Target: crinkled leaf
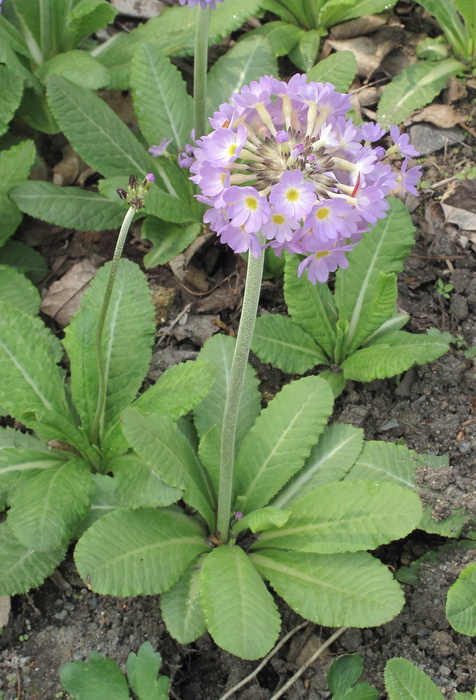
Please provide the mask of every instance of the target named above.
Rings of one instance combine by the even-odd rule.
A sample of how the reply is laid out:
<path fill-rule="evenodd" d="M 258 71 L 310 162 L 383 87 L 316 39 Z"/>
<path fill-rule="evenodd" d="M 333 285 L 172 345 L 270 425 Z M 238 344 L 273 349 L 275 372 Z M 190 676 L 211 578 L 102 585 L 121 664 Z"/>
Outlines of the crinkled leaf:
<path fill-rule="evenodd" d="M 96 32 L 104 27 L 113 21 L 117 11 L 110 3 L 105 0 L 79 0 L 66 15 L 65 28 L 65 34 L 67 38 L 69 46 L 74 47 L 78 45 L 83 38 Z"/>
<path fill-rule="evenodd" d="M 152 345 L 155 331 L 154 310 L 147 282 L 140 268 L 129 260 L 121 259 L 117 271 L 112 298 L 105 321 L 102 339 L 106 398 L 104 414 L 101 418 L 105 426 L 109 426 L 125 407 L 129 405 L 137 393 L 147 372 L 152 354 Z M 98 320 L 102 305 L 111 265 L 107 263 L 98 272 L 83 296 L 80 310 L 73 318 L 66 330 L 64 344 L 71 362 L 71 387 L 73 400 L 84 428 L 89 435 L 96 411 L 99 385 L 97 364 L 96 333 Z M 134 351 L 131 356 L 131 338 L 134 338 Z"/>
<path fill-rule="evenodd" d="M 303 467 L 285 486 L 271 504 L 278 507 L 288 507 L 302 497 L 315 490 L 318 486 L 342 480 L 349 471 L 362 450 L 363 443 L 363 431 L 351 425 L 336 423 L 325 428 L 317 443 L 311 450 L 310 454 Z M 360 479 L 366 479 L 363 475 Z"/>
<path fill-rule="evenodd" d="M 66 551 L 66 546 L 54 551 L 38 552 L 22 544 L 15 536 L 6 521 L 0 525 L 0 560 L 2 564 L 0 571 L 0 595 L 6 595 L 24 593 L 42 583 L 47 576 L 51 575 L 64 558 Z"/>
<path fill-rule="evenodd" d="M 430 103 L 439 92 L 446 87 L 448 79 L 452 76 L 464 73 L 466 66 L 453 58 L 449 58 L 438 62 L 418 62 L 400 71 L 390 84 L 385 87 L 377 111 L 377 119 L 383 128 L 388 128 L 393 124 L 400 124 L 413 112 Z"/>
<path fill-rule="evenodd" d="M 326 381 L 316 377 L 306 377 L 286 385 L 262 412 L 244 440 L 236 458 L 234 492 L 237 497 L 236 508 L 246 514 L 267 504 L 274 494 L 301 468 L 323 429 L 332 410 L 333 400 L 332 393 Z"/>
<path fill-rule="evenodd" d="M 90 505 L 86 515 L 77 526 L 74 533 L 75 539 L 79 538 L 95 521 L 112 511 L 116 510 L 119 508 L 124 507 L 119 498 L 116 478 L 108 475 L 95 473 L 97 474 L 90 474 L 90 479 L 93 485 L 93 491 L 90 497 Z"/>
<path fill-rule="evenodd" d="M 393 272 L 387 274 L 380 272 L 376 280 L 374 292 L 373 296 L 366 308 L 362 308 L 362 313 L 356 330 L 351 342 L 348 344 L 347 351 L 349 355 L 355 350 L 373 333 L 378 330 L 387 319 L 391 318 L 395 310 L 398 293 L 396 276 Z"/>
<path fill-rule="evenodd" d="M 285 372 L 303 374 L 317 364 L 328 364 L 329 360 L 324 352 L 314 341 L 309 334 L 290 318 L 276 314 L 267 314 L 257 318 L 252 343 L 252 351 L 263 361 L 269 363 Z"/>
<path fill-rule="evenodd" d="M 114 472 L 117 496 L 122 507 L 126 506 L 134 508 L 141 507 L 162 507 L 177 502 L 181 497 L 182 491 L 166 484 L 154 468 L 134 453 L 130 452 L 113 460 L 108 466 Z"/>
<path fill-rule="evenodd" d="M 170 589 L 161 595 L 160 603 L 162 616 L 168 631 L 180 644 L 188 644 L 194 641 L 206 632 L 206 625 L 200 603 L 200 558 L 192 565 Z"/>
<path fill-rule="evenodd" d="M 8 522 L 16 537 L 26 546 L 39 551 L 49 551 L 54 550 L 65 544 L 71 537 L 76 526 L 85 515 L 90 505 L 90 497 L 94 487 L 88 466 L 83 460 L 73 460 L 42 470 L 39 474 L 35 474 L 22 484 L 22 488 L 16 490 L 8 516 Z"/>
<path fill-rule="evenodd" d="M 0 264 L 0 300 L 30 315 L 36 316 L 39 312 L 40 300 L 40 296 L 38 291 L 28 279 L 13 268 Z"/>
<path fill-rule="evenodd" d="M 122 596 L 157 594 L 167 590 L 173 585 L 196 557 L 209 549 L 198 522 L 178 511 L 163 511 L 142 508 L 135 510 L 122 510 L 113 512 L 96 521 L 81 538 L 76 548 L 75 559 L 80 574 L 96 592 Z"/>
<path fill-rule="evenodd" d="M 112 660 L 93 652 L 89 655 L 88 662 L 76 661 L 65 664 L 60 668 L 60 679 L 63 687 L 78 700 L 117 700 L 130 700 L 128 684 L 118 665 Z"/>
<path fill-rule="evenodd" d="M 123 207 L 117 202 L 112 202 L 101 195 L 97 193 L 75 187 L 61 187 L 45 181 L 28 181 L 18 185 L 11 190 L 11 198 L 20 210 L 34 217 L 59 226 L 72 227 L 81 231 L 113 229 L 120 226 L 125 214 Z"/>
<path fill-rule="evenodd" d="M 330 555 L 272 550 L 264 550 L 250 555 L 251 561 L 261 574 L 268 579 L 275 592 L 282 597 L 294 611 L 303 617 L 321 625 L 332 627 L 348 626 L 353 627 L 365 627 L 381 625 L 392 619 L 400 612 L 404 603 L 403 593 L 387 567 L 366 552 L 360 552 Z"/>
<path fill-rule="evenodd" d="M 207 432 L 199 442 L 198 451 L 199 459 L 207 471 L 216 493 L 218 493 L 220 472 L 220 459 L 221 437 L 220 430 L 215 423 Z"/>
<path fill-rule="evenodd" d="M 442 700 L 444 697 L 437 687 L 425 673 L 410 662 L 405 659 L 396 657 L 389 660 L 386 665 L 385 670 L 385 684 L 390 700 L 432 700 Z"/>
<path fill-rule="evenodd" d="M 232 529 L 232 532 L 234 537 L 241 532 L 247 529 L 251 530 L 253 533 L 266 530 L 279 528 L 285 525 L 290 515 L 290 511 L 286 511 L 272 506 L 266 506 L 266 507 L 253 511 L 236 522 Z"/>
<path fill-rule="evenodd" d="M 318 488 L 294 503 L 291 508 L 291 514 L 284 527 L 262 533 L 253 547 L 276 547 L 307 552 L 325 553 L 348 552 L 375 548 L 380 545 L 405 536 L 417 526 L 422 514 L 422 507 L 418 495 L 410 490 L 393 484 L 367 481 L 352 482 L 343 481 L 328 484 Z"/>
<path fill-rule="evenodd" d="M 210 116 L 226 98 L 235 92 L 239 92 L 242 86 L 258 79 L 263 75 L 278 75 L 275 53 L 266 37 L 255 36 L 238 43 L 217 60 L 209 71 L 207 83 L 207 111 Z"/>
<path fill-rule="evenodd" d="M 168 700 L 168 696 L 169 678 L 159 675 L 162 660 L 159 652 L 154 652 L 153 648 L 150 642 L 144 642 L 139 649 L 137 655 L 132 652 L 128 655 L 126 667 L 128 680 L 131 688 L 140 700 Z"/>
<path fill-rule="evenodd" d="M 256 659 L 265 655 L 273 646 L 278 636 L 280 627 L 280 617 L 273 598 L 256 570 L 243 550 L 237 546 L 222 546 L 213 550 L 205 560 L 201 570 L 200 599 L 208 630 L 216 643 L 228 652 L 245 659 Z"/>
<path fill-rule="evenodd" d="M 344 361 L 341 366 L 346 378 L 358 381 L 370 381 L 390 377 L 403 372 L 415 365 L 431 362 L 446 353 L 449 348 L 448 342 L 443 334 L 416 335 L 402 331 L 397 331 L 381 337 L 374 345 L 358 350 Z"/>
<path fill-rule="evenodd" d="M 450 624 L 456 631 L 469 636 L 476 636 L 476 562 L 466 567 L 461 573 L 457 580 L 451 587 L 448 592 L 446 607 L 446 615 Z"/>
<path fill-rule="evenodd" d="M 355 55 L 350 51 L 339 51 L 316 63 L 307 73 L 307 77 L 308 81 L 328 82 L 333 84 L 338 92 L 346 92 L 349 88 L 355 76 L 357 68 L 357 61 Z"/>
<path fill-rule="evenodd" d="M 9 433 L 17 431 L 3 429 L 0 438 L 4 441 L 0 448 L 0 495 L 5 496 L 7 503 L 11 500 L 8 494 L 13 494 L 15 489 L 20 487 L 22 482 L 32 474 L 39 474 L 41 471 L 60 466 L 68 454 L 57 450 L 50 450 L 37 439 L 29 436 L 30 440 L 17 441 L 17 436 L 10 437 Z"/>
<path fill-rule="evenodd" d="M 26 180 L 28 176 L 36 156 L 36 151 L 33 141 L 24 141 L 16 145 L 5 151 L 0 151 L 0 209 L 2 213 L 2 225 L 0 231 L 0 247 L 15 231 L 22 219 L 22 215 L 16 204 L 8 197 L 9 191 L 18 183 Z"/>
<path fill-rule="evenodd" d="M 49 77 L 55 75 L 59 75 L 82 87 L 88 88 L 92 90 L 96 90 L 106 86 L 110 79 L 109 71 L 98 61 L 85 51 L 77 50 L 73 50 L 66 53 L 57 54 L 41 65 L 35 74 L 44 82 Z"/>
<path fill-rule="evenodd" d="M 345 476 L 346 480 L 353 481 L 373 480 L 391 482 L 414 490 L 416 486 L 415 470 L 418 466 L 422 466 L 418 455 L 403 445 L 380 441 L 366 441 L 361 452 L 350 471 Z"/>
<path fill-rule="evenodd" d="M 149 464 L 168 485 L 184 490 L 183 499 L 191 506 L 199 511 L 212 530 L 214 525 L 214 515 L 215 495 L 211 484 L 189 442 L 177 426 L 168 418 L 159 414 L 144 414 L 138 410 L 132 408 L 125 411 L 122 418 L 123 424 L 123 432 L 130 444 L 141 458 Z"/>
<path fill-rule="evenodd" d="M 141 230 L 141 236 L 153 242 L 153 249 L 144 256 L 144 263 L 147 268 L 152 268 L 167 263 L 180 253 L 192 243 L 201 231 L 201 224 L 197 222 L 181 225 L 163 221 L 155 216 L 146 216 L 146 218 Z"/>
<path fill-rule="evenodd" d="M 5 65 L 0 65 L 0 94 L 3 96 L 0 104 L 0 135 L 4 134 L 7 130 L 10 122 L 14 114 L 20 103 L 23 92 L 23 81 L 18 79 L 17 75 Z"/>

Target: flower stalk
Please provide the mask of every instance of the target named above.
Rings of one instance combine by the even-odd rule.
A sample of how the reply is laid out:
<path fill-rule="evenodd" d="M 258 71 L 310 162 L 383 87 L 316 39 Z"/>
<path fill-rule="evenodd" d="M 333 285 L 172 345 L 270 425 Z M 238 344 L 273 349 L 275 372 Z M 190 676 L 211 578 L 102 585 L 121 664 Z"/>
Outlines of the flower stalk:
<path fill-rule="evenodd" d="M 197 138 L 206 133 L 206 103 L 207 81 L 208 53 L 208 42 L 211 8 L 208 6 L 198 14 L 195 38 L 194 65 L 194 84 L 193 88 L 194 100 L 194 124 L 195 134 Z"/>

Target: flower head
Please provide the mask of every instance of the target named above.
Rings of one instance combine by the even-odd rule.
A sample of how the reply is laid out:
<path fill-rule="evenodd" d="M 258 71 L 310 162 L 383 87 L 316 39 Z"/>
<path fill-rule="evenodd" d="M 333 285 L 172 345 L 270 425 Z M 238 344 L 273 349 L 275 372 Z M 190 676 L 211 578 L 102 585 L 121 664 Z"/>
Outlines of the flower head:
<path fill-rule="evenodd" d="M 420 173 L 414 168 L 407 170 L 406 158 L 399 177 L 383 159 L 386 154 L 384 148 L 371 146 L 385 134 L 377 123 L 356 127 L 345 115 L 350 106 L 349 96 L 338 93 L 330 83 L 307 82 L 305 75 L 297 74 L 287 83 L 265 75 L 231 96 L 229 103 L 221 105 L 210 120 L 213 131 L 199 140 L 193 152 L 192 178 L 202 191 L 198 198 L 213 209 L 204 215 L 213 231 L 236 252 L 249 251 L 258 258 L 264 247 L 271 246 L 278 255 L 284 250 L 306 256 L 299 268 L 300 275 L 305 269 L 311 282 L 326 281 L 330 272 L 347 265 L 346 254 L 378 219 L 385 217 L 389 205 L 386 199 L 389 190 L 398 186 L 413 192 Z M 411 148 L 403 137 L 399 137 L 397 150 L 405 154 Z"/>
<path fill-rule="evenodd" d="M 179 4 L 183 6 L 187 4 L 191 8 L 195 7 L 199 3 L 202 10 L 206 9 L 209 5 L 212 9 L 216 9 L 216 2 L 220 2 L 224 0 L 179 0 Z"/>

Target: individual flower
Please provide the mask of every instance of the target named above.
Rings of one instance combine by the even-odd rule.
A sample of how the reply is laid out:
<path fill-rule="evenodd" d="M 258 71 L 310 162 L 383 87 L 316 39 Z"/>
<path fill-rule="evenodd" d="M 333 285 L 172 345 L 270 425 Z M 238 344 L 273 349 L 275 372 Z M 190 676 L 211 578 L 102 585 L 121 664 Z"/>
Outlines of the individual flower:
<path fill-rule="evenodd" d="M 412 192 L 419 177 L 419 169 L 408 169 L 406 160 L 399 175 L 384 159 L 388 154 L 382 146 L 372 146 L 385 134 L 378 123 L 357 126 L 345 116 L 350 106 L 350 96 L 338 93 L 330 83 L 308 82 L 305 75 L 297 74 L 286 83 L 266 75 L 246 86 L 219 107 L 210 120 L 213 131 L 199 140 L 193 152 L 192 179 L 203 192 L 197 197 L 209 207 L 204 219 L 223 241 L 239 253 L 247 251 L 258 258 L 265 247 L 272 247 L 278 256 L 284 251 L 305 256 L 299 268 L 301 275 L 305 269 L 311 282 L 323 282 L 339 267 L 347 267 L 346 254 L 379 219 L 385 217 L 389 205 L 385 197 L 395 187 Z M 410 147 L 406 140 L 398 135 L 398 147 L 392 146 L 388 153 L 406 152 Z"/>
<path fill-rule="evenodd" d="M 402 193 L 406 191 L 418 197 L 418 191 L 416 190 L 416 186 L 421 178 L 422 172 L 421 168 L 419 166 L 413 167 L 407 170 L 407 166 L 410 158 L 405 158 L 402 164 L 401 172 L 397 179 L 400 184 Z"/>
<path fill-rule="evenodd" d="M 166 153 L 168 145 L 172 142 L 172 138 L 168 139 L 164 138 L 159 145 L 154 145 L 149 148 L 148 151 L 154 157 L 162 156 Z"/>
<path fill-rule="evenodd" d="M 394 148 L 402 154 L 406 156 L 412 157 L 419 156 L 419 152 L 409 143 L 409 137 L 406 133 L 400 134 L 399 126 L 392 126 L 390 129 L 390 136 L 393 141 L 395 145 Z"/>
<path fill-rule="evenodd" d="M 179 4 L 182 6 L 186 5 L 191 8 L 195 7 L 199 2 L 202 10 L 206 9 L 208 6 L 212 9 L 216 9 L 216 2 L 221 2 L 224 0 L 179 0 Z"/>

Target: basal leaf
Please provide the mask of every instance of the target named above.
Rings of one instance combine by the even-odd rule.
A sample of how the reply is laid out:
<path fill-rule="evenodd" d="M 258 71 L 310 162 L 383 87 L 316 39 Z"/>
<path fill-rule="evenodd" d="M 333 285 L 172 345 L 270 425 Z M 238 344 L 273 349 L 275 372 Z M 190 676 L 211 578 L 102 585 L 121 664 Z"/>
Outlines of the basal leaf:
<path fill-rule="evenodd" d="M 2 100 L 0 104 L 0 135 L 3 135 L 7 130 L 10 122 L 14 114 L 20 103 L 23 92 L 23 81 L 18 79 L 17 75 L 5 65 L 0 65 L 0 94 L 2 94 Z"/>
<path fill-rule="evenodd" d="M 64 688 L 78 700 L 99 700 L 130 700 L 128 684 L 118 665 L 112 660 L 95 653 L 91 653 L 87 663 L 80 661 L 74 661 L 63 665 L 60 670 L 60 679 Z"/>
<path fill-rule="evenodd" d="M 21 487 L 22 481 L 33 474 L 38 474 L 42 471 L 61 466 L 66 457 L 66 453 L 58 450 L 50 450 L 36 438 L 25 441 L 17 441 L 17 436 L 12 436 L 8 433 L 17 431 L 3 429 L 1 433 L 7 433 L 0 436 L 3 442 L 0 448 L 0 492 L 6 503 L 10 503 L 15 490 Z"/>
<path fill-rule="evenodd" d="M 357 69 L 357 61 L 355 55 L 350 51 L 339 51 L 316 63 L 307 73 L 307 77 L 308 81 L 328 82 L 333 84 L 338 92 L 346 92 L 354 79 Z"/>
<path fill-rule="evenodd" d="M 313 491 L 320 486 L 341 480 L 348 472 L 361 452 L 363 444 L 363 431 L 350 425 L 338 423 L 325 427 L 319 440 L 313 448 L 302 469 L 288 482 L 271 504 L 280 508 L 288 507 L 302 497 Z M 373 476 L 368 479 L 377 477 Z"/>
<path fill-rule="evenodd" d="M 162 660 L 159 652 L 154 652 L 153 648 L 150 642 L 144 642 L 139 649 L 137 654 L 130 652 L 127 659 L 127 675 L 129 684 L 136 696 L 142 700 L 168 700 L 169 678 L 159 675 Z"/>
<path fill-rule="evenodd" d="M 298 279 L 297 272 L 299 261 L 298 257 L 294 255 L 286 257 L 284 286 L 286 303 L 290 314 L 294 322 L 300 325 L 315 341 L 325 352 L 330 359 L 333 355 L 336 341 L 336 324 L 338 315 L 332 294 L 326 284 L 313 285 L 305 276 Z"/>
<path fill-rule="evenodd" d="M 183 148 L 186 142 L 190 141 L 190 133 L 193 126 L 193 99 L 187 92 L 186 85 L 179 70 L 153 44 L 143 43 L 134 54 L 131 70 L 131 80 L 132 92 L 135 110 L 141 131 L 149 145 L 159 144 L 164 138 L 173 139 L 174 146 L 170 149 L 176 151 Z"/>
<path fill-rule="evenodd" d="M 258 79 L 263 75 L 278 75 L 276 57 L 271 45 L 265 37 L 255 36 L 238 43 L 217 60 L 209 71 L 207 82 L 207 111 L 210 116 L 230 95 L 241 90 L 242 86 Z"/>
<path fill-rule="evenodd" d="M 85 51 L 79 50 L 73 50 L 66 53 L 61 53 L 54 56 L 40 66 L 36 74 L 44 83 L 48 77 L 55 75 L 61 76 L 82 87 L 96 90 L 106 86 L 110 80 L 110 75 L 108 70 L 98 61 Z"/>
<path fill-rule="evenodd" d="M 145 414 L 132 408 L 125 411 L 122 418 L 124 434 L 133 448 L 162 478 L 168 485 L 184 490 L 183 498 L 189 505 L 198 510 L 208 523 L 210 529 L 214 529 L 214 513 L 215 497 L 213 488 L 189 442 L 176 425 L 168 418 L 159 414 Z"/>
<path fill-rule="evenodd" d="M 398 274 L 402 271 L 404 262 L 414 241 L 413 236 L 414 228 L 407 210 L 401 200 L 391 199 L 389 211 L 385 219 L 379 221 L 373 229 L 364 235 L 361 242 L 349 254 L 349 267 L 345 270 L 340 269 L 336 276 L 335 302 L 339 311 L 339 318 L 349 322 L 348 347 L 352 342 L 362 319 L 366 314 L 372 303 L 379 273 L 393 273 Z"/>
<path fill-rule="evenodd" d="M 264 531 L 270 529 L 275 529 L 284 526 L 290 516 L 290 511 L 285 511 L 279 508 L 272 506 L 265 506 L 265 507 L 254 511 L 236 521 L 232 529 L 232 533 L 234 537 L 244 530 L 248 529 L 254 533 Z"/>
<path fill-rule="evenodd" d="M 118 509 L 124 507 L 119 498 L 116 478 L 105 474 L 90 474 L 90 479 L 93 484 L 94 489 L 90 498 L 90 506 L 85 518 L 83 518 L 76 528 L 73 536 L 77 539 L 97 520 L 110 512 Z"/>
<path fill-rule="evenodd" d="M 413 112 L 431 102 L 440 91 L 446 87 L 449 77 L 464 73 L 465 69 L 464 65 L 452 57 L 435 63 L 422 61 L 403 69 L 384 89 L 377 111 L 377 119 L 383 128 L 388 128 L 392 124 L 400 124 Z"/>
<path fill-rule="evenodd" d="M 36 150 L 32 141 L 24 141 L 16 145 L 5 151 L 0 151 L 0 209 L 2 212 L 2 226 L 0 232 L 0 247 L 15 231 L 22 219 L 22 215 L 16 204 L 8 197 L 9 191 L 18 183 L 27 179 L 36 156 Z"/>
<path fill-rule="evenodd" d="M 110 3 L 105 0 L 78 0 L 65 16 L 65 40 L 67 36 L 68 43 L 71 48 L 78 46 L 82 39 L 98 31 L 113 21 L 117 11 Z"/>
<path fill-rule="evenodd" d="M 320 14 L 319 18 L 325 27 L 330 27 L 338 23 L 368 14 L 373 14 L 385 11 L 392 7 L 396 2 L 396 0 L 328 0 L 324 4 Z"/>
<path fill-rule="evenodd" d="M 451 587 L 448 592 L 446 607 L 446 615 L 450 624 L 456 631 L 469 636 L 476 636 L 476 563 L 473 563 L 464 569 L 456 581 Z"/>
<path fill-rule="evenodd" d="M 152 345 L 155 331 L 154 310 L 147 282 L 139 267 L 130 261 L 123 259 L 119 263 L 111 301 L 105 321 L 102 339 L 104 365 L 106 369 L 105 383 L 106 401 L 101 426 L 102 430 L 111 425 L 124 408 L 134 399 L 148 370 L 152 352 Z M 71 387 L 73 400 L 85 431 L 90 434 L 97 406 L 99 387 L 96 342 L 96 331 L 111 265 L 107 263 L 98 272 L 83 296 L 80 310 L 73 318 L 66 330 L 64 344 L 71 362 Z M 134 338 L 134 353 L 130 353 L 131 338 Z"/>
<path fill-rule="evenodd" d="M 162 617 L 169 633 L 181 644 L 188 644 L 196 640 L 206 632 L 206 625 L 200 603 L 200 563 L 203 558 L 198 558 L 196 565 L 192 565 L 172 587 L 161 596 L 160 602 Z"/>
<path fill-rule="evenodd" d="M 118 228 L 121 224 L 125 214 L 123 207 L 117 202 L 112 202 L 101 195 L 97 193 L 75 187 L 61 187 L 45 181 L 27 181 L 18 185 L 11 190 L 10 196 L 20 210 L 34 217 L 59 226 L 72 227 L 78 230 L 101 230 Z"/>
<path fill-rule="evenodd" d="M 28 279 L 13 268 L 0 264 L 0 300 L 9 304 L 30 315 L 36 316 L 39 312 L 40 300 L 40 296 L 37 290 Z"/>
<path fill-rule="evenodd" d="M 215 423 L 202 438 L 199 443 L 198 450 L 199 459 L 206 470 L 214 487 L 216 493 L 218 493 L 220 472 L 220 459 L 221 435 L 218 427 Z"/>
<path fill-rule="evenodd" d="M 41 584 L 47 576 L 51 575 L 64 558 L 66 551 L 66 546 L 54 551 L 38 552 L 22 544 L 14 535 L 7 522 L 2 522 L 0 526 L 0 559 L 2 563 L 0 571 L 0 596 L 23 593 Z"/>
<path fill-rule="evenodd" d="M 386 320 L 392 317 L 396 306 L 398 293 L 396 277 L 394 273 L 379 273 L 375 283 L 374 295 L 365 309 L 362 309 L 362 313 L 355 333 L 351 341 L 346 348 L 349 355 L 355 350 L 373 333 L 379 329 Z"/>
<path fill-rule="evenodd" d="M 113 472 L 116 485 L 116 491 L 121 507 L 164 507 L 176 502 L 182 497 L 182 491 L 166 484 L 155 469 L 133 452 L 129 451 L 128 453 L 114 459 L 108 464 L 108 468 Z"/>
<path fill-rule="evenodd" d="M 329 361 L 322 349 L 314 341 L 309 334 L 290 318 L 276 314 L 266 314 L 256 319 L 251 349 L 262 361 L 270 363 L 285 372 L 303 374 L 317 364 L 328 364 Z"/>
<path fill-rule="evenodd" d="M 209 548 L 197 522 L 180 512 L 143 509 L 114 511 L 96 521 L 82 537 L 76 548 L 75 558 L 78 570 L 83 579 L 89 581 L 92 589 L 99 593 L 123 596 L 156 594 L 168 590 L 178 579 L 196 557 Z"/>
<path fill-rule="evenodd" d="M 0 248 L 0 258 L 1 264 L 6 265 L 20 273 L 23 274 L 35 284 L 44 278 L 48 270 L 45 260 L 36 250 L 25 244 L 15 240 L 10 240 Z"/>
<path fill-rule="evenodd" d="M 345 360 L 341 365 L 345 378 L 360 381 L 372 381 L 373 379 L 389 377 L 402 373 L 414 365 L 425 364 L 434 360 L 446 353 L 449 348 L 447 341 L 442 334 L 417 335 L 401 331 L 397 331 L 382 337 L 374 344 L 359 350 Z"/>
<path fill-rule="evenodd" d="M 268 580 L 276 593 L 282 597 L 294 611 L 303 617 L 321 625 L 332 627 L 348 626 L 353 627 L 367 627 L 381 625 L 395 617 L 403 607 L 404 601 L 403 593 L 387 567 L 366 552 L 360 552 L 328 555 L 274 550 L 269 549 L 250 554 L 250 560 L 261 574 Z"/>
<path fill-rule="evenodd" d="M 170 223 L 151 215 L 146 217 L 142 226 L 140 235 L 153 243 L 153 247 L 151 251 L 147 253 L 144 259 L 144 263 L 147 268 L 152 268 L 167 263 L 180 253 L 192 243 L 199 234 L 201 230 L 201 224 L 197 222 L 182 225 Z"/>
<path fill-rule="evenodd" d="M 306 72 L 310 70 L 313 66 L 315 64 L 323 32 L 316 30 L 310 30 L 303 33 L 297 43 L 289 53 L 289 58 L 301 71 Z"/>
<path fill-rule="evenodd" d="M 470 58 L 469 49 L 470 49 L 468 28 L 465 27 L 458 14 L 458 10 L 469 25 L 475 26 L 476 15 L 474 5 L 470 0 L 457 0 L 453 3 L 442 3 L 437 0 L 419 0 L 418 4 L 422 6 L 431 14 L 435 17 L 446 38 L 450 44 L 455 55 L 459 57 L 468 59 Z"/>
<path fill-rule="evenodd" d="M 361 452 L 350 471 L 345 476 L 346 480 L 356 480 L 361 481 L 365 480 L 388 481 L 414 490 L 416 486 L 415 469 L 422 465 L 417 454 L 403 445 L 397 445 L 393 443 L 380 441 L 366 441 Z"/>
<path fill-rule="evenodd" d="M 304 552 L 326 553 L 355 551 L 375 548 L 380 545 L 405 536 L 418 526 L 422 513 L 422 506 L 416 493 L 393 484 L 367 481 L 351 482 L 343 481 L 328 484 L 319 488 L 293 503 L 291 510 L 291 515 L 283 527 L 267 531 L 261 534 L 254 547 L 276 547 Z"/>
<path fill-rule="evenodd" d="M 295 25 L 280 21 L 271 21 L 264 24 L 257 28 L 247 32 L 246 36 L 264 36 L 268 40 L 277 56 L 282 56 L 288 54 L 303 34 L 303 30 Z"/>
<path fill-rule="evenodd" d="M 385 684 L 390 700 L 435 700 L 442 700 L 444 697 L 437 687 L 425 673 L 410 662 L 405 659 L 396 657 L 388 660 L 385 669 Z"/>
<path fill-rule="evenodd" d="M 212 551 L 202 565 L 200 580 L 200 600 L 208 630 L 216 643 L 228 652 L 245 659 L 255 659 L 264 656 L 273 646 L 278 636 L 280 627 L 280 617 L 273 599 L 261 578 L 243 550 L 237 546 L 221 546 Z"/>
<path fill-rule="evenodd" d="M 215 369 L 216 373 L 215 381 L 208 395 L 194 408 L 194 421 L 199 437 L 203 437 L 213 425 L 217 425 L 221 433 L 225 400 L 229 382 L 231 366 L 235 345 L 234 339 L 224 335 L 214 335 L 206 342 L 199 354 L 199 359 L 209 361 Z M 245 380 L 241 398 L 236 437 L 236 443 L 237 449 L 253 424 L 260 411 L 261 403 L 261 398 L 258 388 L 258 380 L 252 367 L 248 365 L 246 371 Z"/>
<path fill-rule="evenodd" d="M 323 429 L 332 410 L 333 398 L 332 393 L 326 381 L 316 377 L 306 377 L 286 385 L 262 412 L 244 440 L 236 458 L 234 492 L 237 497 L 237 510 L 248 513 L 267 504 L 286 482 L 301 468 Z"/>

